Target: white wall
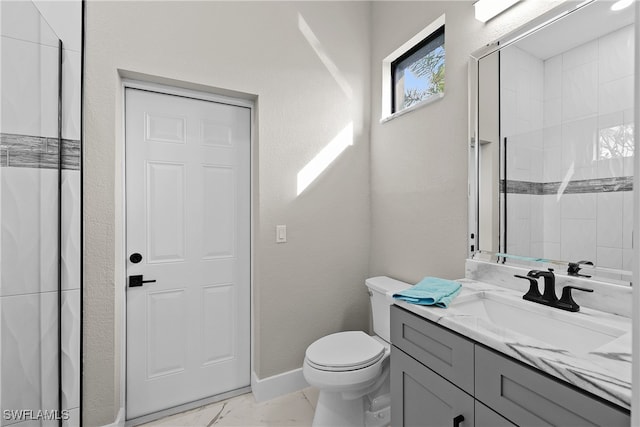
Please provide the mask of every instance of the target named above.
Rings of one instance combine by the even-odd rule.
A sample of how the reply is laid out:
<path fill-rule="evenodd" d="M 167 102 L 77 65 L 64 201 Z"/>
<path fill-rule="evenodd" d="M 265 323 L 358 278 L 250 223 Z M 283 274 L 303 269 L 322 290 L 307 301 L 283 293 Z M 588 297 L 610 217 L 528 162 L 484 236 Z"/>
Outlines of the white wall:
<path fill-rule="evenodd" d="M 372 101 L 371 160 L 372 225 L 371 275 L 383 274 L 414 283 L 426 275 L 454 278 L 464 276 L 464 260 L 467 254 L 467 217 L 468 83 L 468 60 L 471 53 L 560 3 L 556 1 L 522 2 L 485 25 L 475 20 L 472 2 L 444 1 L 394 2 L 373 2 L 372 32 Z M 446 60 L 445 97 L 441 100 L 382 124 L 377 121 L 381 116 L 381 60 L 443 13 L 447 14 L 445 38 Z"/>
<path fill-rule="evenodd" d="M 57 170 L 47 167 L 48 155 L 57 156 L 57 148 L 49 146 L 58 134 L 58 48 L 58 36 L 63 42 L 63 71 L 62 136 L 66 147 L 77 146 L 80 135 L 80 93 L 81 1 L 41 2 L 2 2 L 2 109 L 2 158 L 0 182 L 2 235 L 0 293 L 2 316 L 2 409 L 57 409 L 57 363 L 58 357 L 57 320 L 57 220 L 58 198 L 62 199 L 62 383 L 63 397 L 62 408 L 71 411 L 71 418 L 66 424 L 79 425 L 80 369 L 80 192 L 79 149 L 75 149 L 74 166 L 62 171 L 62 189 L 59 196 L 57 188 Z M 6 134 L 12 134 L 12 146 L 7 145 Z"/>
<path fill-rule="evenodd" d="M 120 355 L 122 295 L 124 272 L 122 265 L 122 103 L 119 70 L 172 79 L 175 84 L 214 91 L 218 88 L 256 98 L 257 119 L 254 149 L 254 199 L 253 212 L 255 369 L 260 379 L 301 367 L 306 347 L 320 336 L 346 329 L 366 329 L 368 324 L 368 298 L 364 285 L 368 270 L 369 228 L 369 65 L 370 4 L 361 2 L 88 2 L 86 19 L 85 128 L 85 225 L 87 248 L 85 259 L 85 399 L 84 420 L 88 426 L 113 422 L 120 405 Z M 353 142 L 303 193 L 297 194 L 297 173 L 352 122 Z M 275 244 L 275 224 L 288 225 L 288 244 Z"/>

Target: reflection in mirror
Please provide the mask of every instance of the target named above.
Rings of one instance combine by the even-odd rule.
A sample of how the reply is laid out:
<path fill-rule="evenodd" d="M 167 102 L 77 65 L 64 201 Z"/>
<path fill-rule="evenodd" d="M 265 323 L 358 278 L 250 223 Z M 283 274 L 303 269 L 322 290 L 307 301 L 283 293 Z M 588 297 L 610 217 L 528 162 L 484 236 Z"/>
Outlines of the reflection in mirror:
<path fill-rule="evenodd" d="M 509 254 L 501 258 L 503 262 L 557 260 L 569 269 L 568 262 L 585 261 L 580 267 L 592 270 L 596 276 L 625 280 L 631 269 L 632 252 L 633 200 L 634 35 L 632 10 L 610 11 L 610 2 L 599 0 L 582 7 L 524 37 L 510 35 L 516 42 L 498 43 L 501 47 L 479 57 L 477 64 L 477 132 L 479 144 L 477 151 L 477 249 L 485 252 Z"/>

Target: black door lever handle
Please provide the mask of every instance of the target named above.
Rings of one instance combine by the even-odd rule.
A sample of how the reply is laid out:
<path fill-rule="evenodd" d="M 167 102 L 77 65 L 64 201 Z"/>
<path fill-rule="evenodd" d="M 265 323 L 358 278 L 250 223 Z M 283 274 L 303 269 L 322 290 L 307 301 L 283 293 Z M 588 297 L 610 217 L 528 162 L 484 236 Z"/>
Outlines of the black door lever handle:
<path fill-rule="evenodd" d="M 155 280 L 143 280 L 143 275 L 132 275 L 130 276 L 129 277 L 129 287 L 139 287 L 141 286 L 145 283 L 152 283 L 157 281 Z"/>

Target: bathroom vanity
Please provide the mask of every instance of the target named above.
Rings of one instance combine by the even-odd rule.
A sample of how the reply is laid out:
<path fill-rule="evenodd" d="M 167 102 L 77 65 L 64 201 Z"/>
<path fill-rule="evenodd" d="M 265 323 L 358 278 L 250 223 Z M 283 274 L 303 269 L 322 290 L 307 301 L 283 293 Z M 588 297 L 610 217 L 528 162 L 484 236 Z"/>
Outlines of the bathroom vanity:
<path fill-rule="evenodd" d="M 391 312 L 392 324 L 391 384 L 392 390 L 392 426 L 437 425 L 484 426 L 482 427 L 559 425 L 566 426 L 628 426 L 630 422 L 629 412 L 538 371 L 394 305 Z"/>
<path fill-rule="evenodd" d="M 420 306 L 398 301 L 391 308 L 391 361 L 392 425 L 397 426 L 525 426 L 628 426 L 630 422 L 631 362 L 630 353 L 630 323 L 628 318 L 587 308 L 578 313 L 554 313 L 559 310 L 522 300 L 522 292 L 469 279 L 462 279 L 463 290 L 448 309 Z M 487 314 L 501 316 L 501 310 L 513 318 L 513 322 L 496 322 L 497 317 L 489 318 Z M 552 330 L 554 326 L 559 333 L 554 338 Z M 543 317 L 549 319 L 548 327 L 544 325 Z M 478 311 L 481 303 L 487 312 Z M 512 306 L 512 314 L 505 312 Z M 534 324 L 529 330 L 527 323 Z"/>

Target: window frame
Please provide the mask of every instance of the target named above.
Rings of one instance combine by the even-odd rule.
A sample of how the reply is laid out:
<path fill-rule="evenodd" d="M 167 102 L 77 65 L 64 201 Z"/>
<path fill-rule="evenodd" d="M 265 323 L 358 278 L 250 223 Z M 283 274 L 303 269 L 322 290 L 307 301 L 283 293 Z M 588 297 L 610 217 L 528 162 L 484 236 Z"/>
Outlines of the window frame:
<path fill-rule="evenodd" d="M 427 101 L 432 97 L 439 97 L 440 92 L 433 94 L 427 98 L 416 103 L 411 106 L 405 108 L 399 109 L 396 103 L 396 88 L 397 84 L 395 80 L 395 76 L 398 65 L 427 45 L 442 35 L 443 43 L 434 49 L 429 51 L 428 54 L 434 51 L 439 47 L 442 46 L 445 52 L 445 60 L 446 62 L 445 33 L 445 26 L 444 24 L 438 28 L 421 41 L 408 50 L 403 54 L 391 62 L 390 68 L 391 88 L 391 113 L 394 114 L 421 103 Z"/>
<path fill-rule="evenodd" d="M 392 73 L 392 64 L 396 63 L 414 53 L 430 40 L 438 36 L 440 29 L 444 29 L 442 35 L 446 34 L 445 14 L 443 14 L 409 40 L 403 44 L 382 60 L 382 106 L 380 124 L 429 104 L 444 97 L 445 91 L 433 95 L 411 106 L 394 112 L 395 106 L 395 90 L 394 77 Z M 445 63 L 446 65 L 446 36 L 445 37 Z"/>

